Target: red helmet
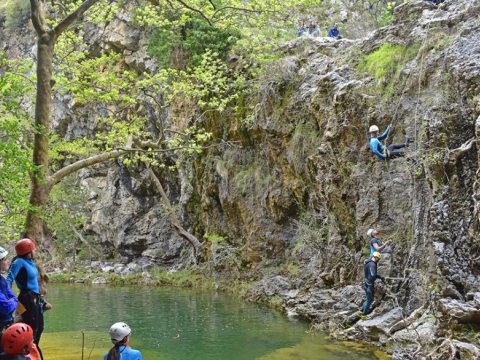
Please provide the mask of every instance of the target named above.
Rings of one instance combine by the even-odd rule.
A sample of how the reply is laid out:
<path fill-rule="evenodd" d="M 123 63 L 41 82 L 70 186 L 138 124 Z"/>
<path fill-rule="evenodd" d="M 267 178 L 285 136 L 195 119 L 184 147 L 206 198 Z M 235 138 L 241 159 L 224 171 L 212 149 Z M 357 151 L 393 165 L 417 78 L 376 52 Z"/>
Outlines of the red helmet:
<path fill-rule="evenodd" d="M 22 256 L 32 252 L 36 247 L 34 242 L 31 240 L 27 238 L 20 240 L 16 243 L 15 248 L 17 255 Z"/>
<path fill-rule="evenodd" d="M 33 331 L 31 327 L 27 324 L 23 323 L 15 323 L 6 329 L 2 336 L 2 343 L 3 349 L 5 353 L 11 355 L 15 355 L 28 354 L 32 348 L 33 340 Z"/>

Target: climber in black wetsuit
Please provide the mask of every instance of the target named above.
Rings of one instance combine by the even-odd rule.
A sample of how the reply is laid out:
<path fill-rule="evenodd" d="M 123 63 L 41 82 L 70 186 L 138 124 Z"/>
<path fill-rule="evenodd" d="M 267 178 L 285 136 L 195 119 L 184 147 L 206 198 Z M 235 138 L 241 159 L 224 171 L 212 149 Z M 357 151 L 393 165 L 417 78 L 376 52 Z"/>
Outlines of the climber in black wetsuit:
<path fill-rule="evenodd" d="M 382 257 L 381 253 L 375 251 L 370 259 L 365 263 L 364 268 L 365 276 L 364 287 L 366 295 L 366 299 L 360 311 L 361 311 L 362 315 L 368 315 L 372 303 L 374 299 L 374 284 L 376 279 L 380 279 L 381 281 L 385 281 L 385 278 L 377 274 L 377 263 Z"/>

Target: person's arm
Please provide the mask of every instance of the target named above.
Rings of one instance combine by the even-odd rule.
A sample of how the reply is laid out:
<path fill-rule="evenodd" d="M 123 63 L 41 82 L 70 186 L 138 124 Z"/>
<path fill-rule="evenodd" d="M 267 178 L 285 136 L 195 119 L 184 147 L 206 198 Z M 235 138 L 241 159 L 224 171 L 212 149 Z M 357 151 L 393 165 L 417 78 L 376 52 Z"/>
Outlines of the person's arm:
<path fill-rule="evenodd" d="M 372 244 L 373 248 L 377 251 L 379 252 L 383 250 L 389 242 L 390 241 L 387 241 L 381 245 L 378 244 L 378 241 L 373 241 Z"/>
<path fill-rule="evenodd" d="M 370 143 L 370 147 L 373 153 L 379 157 L 383 159 L 386 159 L 386 155 L 379 151 L 378 149 L 379 147 L 383 148 L 383 146 L 377 138 L 373 138 L 369 141 Z"/>
<path fill-rule="evenodd" d="M 18 303 L 18 301 L 16 297 L 11 298 L 7 298 L 4 294 L 0 294 L 0 314 L 6 315 L 10 315 L 11 314 L 16 310 Z"/>
<path fill-rule="evenodd" d="M 386 130 L 385 130 L 383 134 L 377 137 L 378 140 L 383 140 L 389 135 L 390 131 L 390 126 L 388 126 Z"/>
<path fill-rule="evenodd" d="M 22 266 L 19 261 L 15 260 L 11 265 L 6 279 L 9 286 L 11 287 L 20 270 Z"/>

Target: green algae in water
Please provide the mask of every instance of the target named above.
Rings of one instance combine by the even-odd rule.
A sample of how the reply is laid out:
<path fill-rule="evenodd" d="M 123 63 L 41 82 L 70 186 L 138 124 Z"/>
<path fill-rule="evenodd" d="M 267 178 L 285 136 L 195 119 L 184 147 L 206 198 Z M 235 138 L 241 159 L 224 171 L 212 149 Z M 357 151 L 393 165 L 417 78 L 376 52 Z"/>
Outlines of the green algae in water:
<path fill-rule="evenodd" d="M 291 347 L 279 349 L 271 353 L 258 358 L 258 360 L 290 360 L 294 359 L 311 360 L 368 360 L 376 359 L 378 358 L 372 355 L 371 349 L 361 345 L 344 343 L 333 343 L 329 342 L 323 337 L 311 335 L 310 336 L 306 335 L 297 345 Z"/>
<path fill-rule="evenodd" d="M 82 330 L 85 334 L 84 359 L 103 359 L 103 355 L 112 345 L 109 340 L 108 329 L 116 321 L 126 321 L 132 328 L 131 346 L 142 351 L 144 360 L 240 360 L 329 359 L 378 359 L 373 353 L 329 342 L 324 334 L 314 335 L 308 333 L 308 322 L 291 320 L 282 314 L 263 306 L 243 302 L 220 293 L 169 288 L 88 286 L 82 285 L 51 285 L 46 299 L 54 305 L 53 309 L 45 313 L 45 332 L 40 345 L 47 360 L 81 360 Z"/>
<path fill-rule="evenodd" d="M 104 354 L 113 346 L 110 340 L 106 337 L 104 333 L 96 332 L 81 332 L 72 331 L 68 332 L 46 333 L 42 335 L 41 348 L 43 355 L 46 360 L 78 360 L 82 359 L 82 343 L 84 344 L 83 351 L 83 360 L 103 359 Z M 147 350 L 141 350 L 144 359 L 167 360 L 173 360 L 157 351 Z M 131 346 L 136 348 L 134 336 L 132 337 Z"/>

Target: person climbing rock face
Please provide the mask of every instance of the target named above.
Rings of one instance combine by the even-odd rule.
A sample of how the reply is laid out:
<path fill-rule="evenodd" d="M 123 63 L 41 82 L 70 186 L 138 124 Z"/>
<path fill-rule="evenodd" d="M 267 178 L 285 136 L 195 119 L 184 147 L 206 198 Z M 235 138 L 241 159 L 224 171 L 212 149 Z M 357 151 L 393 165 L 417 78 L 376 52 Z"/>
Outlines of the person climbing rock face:
<path fill-rule="evenodd" d="M 364 283 L 364 289 L 366 294 L 366 298 L 363 305 L 360 310 L 359 315 L 361 317 L 368 315 L 370 312 L 370 308 L 374 300 L 375 280 L 379 279 L 383 282 L 385 278 L 377 274 L 377 264 L 380 260 L 382 256 L 379 252 L 375 251 L 370 259 L 365 262 L 364 267 L 365 278 Z"/>
<path fill-rule="evenodd" d="M 388 137 L 391 129 L 389 125 L 382 135 L 379 135 L 379 129 L 377 125 L 372 125 L 369 129 L 369 145 L 372 152 L 377 156 L 383 159 L 391 159 L 404 156 L 405 154 L 404 152 L 398 150 L 408 146 L 412 141 L 406 137 L 405 142 L 400 144 L 392 144 L 388 146 L 384 146 L 381 142 Z"/>
<path fill-rule="evenodd" d="M 389 241 L 386 241 L 383 245 L 379 238 L 379 231 L 376 229 L 371 228 L 367 232 L 367 236 L 369 237 L 370 249 L 370 255 L 368 256 L 372 257 L 375 251 L 376 252 L 382 252 L 384 249 L 389 243 Z"/>
<path fill-rule="evenodd" d="M 142 355 L 140 351 L 133 349 L 129 347 L 129 343 L 131 332 L 131 330 L 127 323 L 122 322 L 118 322 L 110 326 L 109 333 L 111 340 L 114 345 L 106 355 L 105 353 L 104 360 L 142 360 Z"/>

